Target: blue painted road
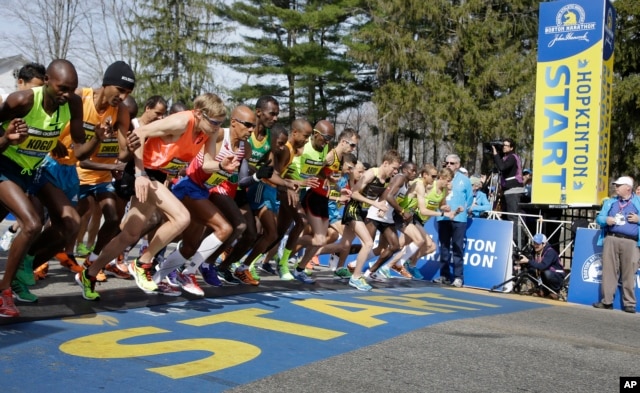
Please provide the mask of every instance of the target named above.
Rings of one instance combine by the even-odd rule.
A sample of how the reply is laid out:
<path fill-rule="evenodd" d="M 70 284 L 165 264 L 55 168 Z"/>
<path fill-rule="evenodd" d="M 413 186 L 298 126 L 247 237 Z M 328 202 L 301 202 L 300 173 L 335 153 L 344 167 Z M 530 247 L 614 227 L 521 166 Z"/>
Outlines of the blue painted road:
<path fill-rule="evenodd" d="M 446 321 L 510 313 L 549 306 L 541 303 L 524 302 L 508 297 L 484 295 L 477 291 L 459 290 L 431 286 L 423 287 L 378 289 L 368 293 L 352 290 L 289 291 L 246 294 L 236 296 L 204 299 L 143 308 L 0 326 L 0 356 L 2 367 L 2 392 L 65 391 L 100 392 L 109 391 L 201 391 L 204 385 L 207 392 L 221 392 L 274 374 L 386 340 L 408 332 Z"/>

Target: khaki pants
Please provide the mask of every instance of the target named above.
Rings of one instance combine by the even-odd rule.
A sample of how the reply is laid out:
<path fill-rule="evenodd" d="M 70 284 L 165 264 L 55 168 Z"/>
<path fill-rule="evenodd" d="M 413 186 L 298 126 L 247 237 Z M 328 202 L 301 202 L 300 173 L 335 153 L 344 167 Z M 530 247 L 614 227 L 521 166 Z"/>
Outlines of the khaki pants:
<path fill-rule="evenodd" d="M 640 250 L 638 249 L 637 242 L 633 240 L 611 236 L 607 236 L 604 241 L 602 261 L 603 267 L 601 292 L 602 290 L 602 302 L 606 304 L 612 304 L 614 299 L 615 292 L 619 281 L 622 283 L 622 293 L 623 307 L 629 306 L 636 307 L 635 284 L 636 274 L 638 267 L 638 261 L 640 257 Z"/>

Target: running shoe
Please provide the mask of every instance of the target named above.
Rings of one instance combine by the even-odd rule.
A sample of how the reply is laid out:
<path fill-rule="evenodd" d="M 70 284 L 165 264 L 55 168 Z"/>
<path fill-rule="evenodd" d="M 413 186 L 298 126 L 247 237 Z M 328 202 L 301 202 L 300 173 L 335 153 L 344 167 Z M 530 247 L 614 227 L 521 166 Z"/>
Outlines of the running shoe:
<path fill-rule="evenodd" d="M 104 273 L 106 276 L 110 276 L 122 279 L 130 279 L 132 278 L 130 274 L 126 271 L 124 271 L 116 265 L 118 264 L 116 263 L 110 263 L 106 265 L 104 269 Z"/>
<path fill-rule="evenodd" d="M 168 274 L 166 278 L 167 283 L 171 286 L 175 288 L 181 287 L 177 280 L 177 276 L 178 272 L 179 271 L 175 270 L 174 271 Z"/>
<path fill-rule="evenodd" d="M 38 297 L 30 292 L 27 286 L 23 284 L 20 280 L 13 279 L 11 283 L 11 288 L 13 292 L 13 295 L 17 301 L 26 302 L 32 303 L 38 301 Z"/>
<path fill-rule="evenodd" d="M 50 263 L 46 262 L 39 266 L 33 271 L 34 277 L 36 281 L 45 279 L 48 273 L 49 268 L 49 264 Z"/>
<path fill-rule="evenodd" d="M 15 275 L 15 279 L 19 280 L 24 284 L 28 286 L 33 286 L 36 282 L 33 271 L 33 261 L 35 257 L 31 255 L 26 255 L 20 262 L 16 271 Z"/>
<path fill-rule="evenodd" d="M 164 281 L 163 281 L 158 284 L 157 285 L 157 290 L 154 292 L 157 294 L 168 296 L 176 297 L 181 295 L 182 294 L 180 290 L 176 288 L 173 287 Z"/>
<path fill-rule="evenodd" d="M 336 271 L 338 269 L 339 259 L 340 259 L 338 255 L 332 254 L 329 257 L 329 266 L 332 271 Z"/>
<path fill-rule="evenodd" d="M 99 300 L 100 296 L 95 290 L 95 286 L 96 280 L 91 280 L 87 275 L 87 269 L 80 273 L 75 274 L 75 280 L 77 284 L 81 287 L 83 291 L 82 295 L 84 299 L 89 300 Z"/>
<path fill-rule="evenodd" d="M 199 266 L 199 270 L 205 282 L 211 286 L 220 287 L 223 285 L 218 276 L 217 266 L 205 262 Z"/>
<path fill-rule="evenodd" d="M 190 293 L 197 296 L 204 296 L 204 292 L 198 284 L 196 279 L 195 274 L 189 274 L 177 273 L 176 278 L 181 288 Z"/>
<path fill-rule="evenodd" d="M 158 287 L 152 278 L 154 270 L 152 263 L 140 264 L 142 265 L 138 266 L 138 258 L 131 262 L 128 266 L 130 274 L 134 277 L 136 284 L 140 289 L 146 293 L 152 294 L 156 292 Z"/>
<path fill-rule="evenodd" d="M 260 281 L 260 277 L 258 272 L 257 271 L 256 266 L 255 268 L 256 263 L 255 262 L 249 265 L 249 271 L 253 279 L 257 281 Z"/>
<path fill-rule="evenodd" d="M 364 277 L 366 280 L 370 280 L 378 282 L 385 282 L 386 278 L 378 273 L 376 270 L 376 272 L 372 272 L 368 269 L 364 272 Z"/>
<path fill-rule="evenodd" d="M 94 247 L 88 247 L 83 243 L 78 243 L 75 250 L 75 254 L 78 256 L 85 257 L 89 255 L 93 251 Z"/>
<path fill-rule="evenodd" d="M 295 279 L 295 278 L 290 272 L 289 267 L 287 263 L 281 264 L 279 262 L 278 267 L 278 272 L 281 280 L 287 281 L 291 281 Z"/>
<path fill-rule="evenodd" d="M 65 252 L 60 252 L 55 255 L 55 257 L 60 263 L 60 265 L 70 270 L 75 273 L 80 273 L 83 269 L 83 267 L 79 265 L 75 258 L 74 254 L 68 254 Z"/>
<path fill-rule="evenodd" d="M 423 280 L 424 278 L 420 271 L 417 267 L 411 266 L 407 261 L 405 264 L 405 269 L 411 274 L 413 278 L 419 280 Z"/>
<path fill-rule="evenodd" d="M 463 286 L 463 282 L 462 279 L 456 277 L 451 285 L 457 288 L 461 288 Z"/>
<path fill-rule="evenodd" d="M 104 269 L 101 269 L 96 276 L 96 281 L 99 282 L 105 282 L 107 281 L 107 277 L 103 270 Z M 92 262 L 90 262 L 87 258 L 83 264 L 83 266 L 87 269 L 91 266 Z"/>
<path fill-rule="evenodd" d="M 388 278 L 392 278 L 392 277 L 389 266 L 388 265 L 384 265 L 378 269 L 377 273 L 381 276 L 388 279 Z"/>
<path fill-rule="evenodd" d="M 14 239 L 17 234 L 12 232 L 8 229 L 7 229 L 0 240 L 0 249 L 3 251 L 9 251 L 9 250 Z"/>
<path fill-rule="evenodd" d="M 445 277 L 440 276 L 440 277 L 437 278 L 431 281 L 434 283 L 443 285 L 447 285 L 451 284 L 451 281 Z"/>
<path fill-rule="evenodd" d="M 0 292 L 0 317 L 19 317 L 19 312 L 14 303 L 13 298 L 12 291 L 10 287 Z"/>
<path fill-rule="evenodd" d="M 391 268 L 392 269 L 396 272 L 402 276 L 402 278 L 408 279 L 412 279 L 413 277 L 404 267 L 404 265 L 399 266 L 394 264 Z"/>
<path fill-rule="evenodd" d="M 305 271 L 302 271 L 294 270 L 293 275 L 294 278 L 299 281 L 306 284 L 314 284 L 315 280 L 308 276 Z"/>
<path fill-rule="evenodd" d="M 363 277 L 355 278 L 353 275 L 349 280 L 349 285 L 359 290 L 364 291 L 371 291 L 372 287 L 367 283 Z"/>
<path fill-rule="evenodd" d="M 218 278 L 223 282 L 229 285 L 238 285 L 242 282 L 241 281 L 237 279 L 229 269 L 218 269 Z"/>
<path fill-rule="evenodd" d="M 236 269 L 235 268 L 234 276 L 238 279 L 244 284 L 256 286 L 258 286 L 260 282 L 254 279 L 251 274 L 249 269 L 244 267 L 240 267 Z"/>
<path fill-rule="evenodd" d="M 276 275 L 279 273 L 275 270 L 274 270 L 269 261 L 264 261 L 266 262 L 261 263 L 259 267 L 259 270 L 272 275 Z"/>
<path fill-rule="evenodd" d="M 347 268 L 343 267 L 339 268 L 334 271 L 334 277 L 341 279 L 346 279 L 351 278 L 352 274 Z"/>

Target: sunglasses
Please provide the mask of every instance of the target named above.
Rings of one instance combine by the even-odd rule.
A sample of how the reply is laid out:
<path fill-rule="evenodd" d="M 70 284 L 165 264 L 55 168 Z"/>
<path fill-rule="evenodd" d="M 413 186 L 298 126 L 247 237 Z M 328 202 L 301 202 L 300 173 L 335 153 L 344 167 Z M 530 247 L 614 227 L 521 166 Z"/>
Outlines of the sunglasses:
<path fill-rule="evenodd" d="M 205 118 L 212 126 L 217 127 L 218 127 L 222 125 L 223 121 L 220 121 L 214 120 L 209 117 L 203 112 L 201 112 L 204 119 Z"/>
<path fill-rule="evenodd" d="M 458 163 L 455 162 L 445 162 L 444 161 L 443 166 L 450 165 L 454 165 Z"/>
<path fill-rule="evenodd" d="M 343 141 L 349 144 L 348 145 L 352 148 L 358 147 L 357 146 L 357 144 L 352 142 L 350 142 L 346 140 Z"/>
<path fill-rule="evenodd" d="M 438 177 L 437 173 L 436 175 L 430 175 L 433 179 L 437 179 Z"/>
<path fill-rule="evenodd" d="M 319 130 L 315 129 L 313 129 L 314 132 L 322 136 L 325 141 L 327 142 L 332 141 L 334 137 L 330 135 L 321 133 Z"/>
<path fill-rule="evenodd" d="M 234 118 L 232 119 L 239 123 L 243 125 L 247 128 L 255 128 L 256 126 L 256 124 L 251 122 L 245 121 L 240 120 L 236 118 Z"/>

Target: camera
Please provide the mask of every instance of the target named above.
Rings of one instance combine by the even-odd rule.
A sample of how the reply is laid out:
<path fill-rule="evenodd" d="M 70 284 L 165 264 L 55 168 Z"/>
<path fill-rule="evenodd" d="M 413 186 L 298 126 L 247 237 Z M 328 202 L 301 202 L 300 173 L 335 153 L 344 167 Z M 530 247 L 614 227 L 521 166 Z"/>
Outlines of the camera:
<path fill-rule="evenodd" d="M 502 151 L 503 143 L 501 140 L 492 140 L 494 141 L 484 142 L 483 145 L 483 152 L 486 154 L 493 154 L 493 150 L 492 148 L 494 145 L 498 154 L 502 155 Z"/>
<path fill-rule="evenodd" d="M 514 262 L 518 261 L 524 256 L 531 253 L 532 251 L 532 247 L 529 243 L 521 249 L 517 247 L 514 247 L 512 255 L 512 258 Z"/>

